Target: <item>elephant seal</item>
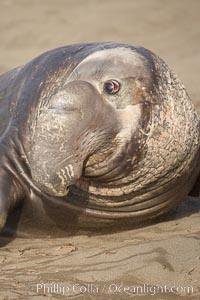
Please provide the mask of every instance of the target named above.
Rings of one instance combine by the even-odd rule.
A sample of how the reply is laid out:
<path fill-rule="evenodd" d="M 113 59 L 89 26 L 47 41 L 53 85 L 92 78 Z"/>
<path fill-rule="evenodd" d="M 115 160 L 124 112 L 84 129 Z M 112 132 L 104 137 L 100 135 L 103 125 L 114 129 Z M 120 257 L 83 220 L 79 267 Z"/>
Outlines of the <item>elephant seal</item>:
<path fill-rule="evenodd" d="M 183 85 L 161 58 L 144 48 L 126 44 L 108 43 L 77 44 L 63 47 L 46 52 L 25 65 L 0 76 L 0 228 L 4 226 L 9 213 L 21 203 L 33 203 L 42 210 L 45 205 L 53 205 L 58 210 L 57 214 L 64 209 L 77 215 L 85 216 L 88 223 L 98 224 L 98 220 L 112 224 L 126 219 L 135 222 L 151 219 L 168 212 L 189 194 L 199 174 L 199 153 L 200 141 L 199 120 L 192 103 Z M 68 218 L 64 217 L 64 222 L 68 223 Z"/>

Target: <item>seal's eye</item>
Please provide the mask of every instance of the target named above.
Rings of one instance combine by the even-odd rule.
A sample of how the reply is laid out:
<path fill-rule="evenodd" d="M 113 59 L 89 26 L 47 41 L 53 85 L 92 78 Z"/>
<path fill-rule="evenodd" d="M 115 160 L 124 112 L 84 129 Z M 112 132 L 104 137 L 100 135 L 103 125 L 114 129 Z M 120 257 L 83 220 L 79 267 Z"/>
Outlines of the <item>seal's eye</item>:
<path fill-rule="evenodd" d="M 106 81 L 104 85 L 104 91 L 108 94 L 115 94 L 119 92 L 120 88 L 120 83 L 116 80 L 111 79 L 111 80 Z"/>

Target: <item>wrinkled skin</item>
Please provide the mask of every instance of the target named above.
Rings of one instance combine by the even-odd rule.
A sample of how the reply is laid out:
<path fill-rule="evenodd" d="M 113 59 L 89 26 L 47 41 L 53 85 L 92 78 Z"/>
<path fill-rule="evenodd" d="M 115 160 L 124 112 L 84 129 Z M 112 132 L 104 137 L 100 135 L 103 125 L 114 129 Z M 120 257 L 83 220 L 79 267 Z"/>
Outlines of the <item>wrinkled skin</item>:
<path fill-rule="evenodd" d="M 118 223 L 121 218 L 136 222 L 154 218 L 167 212 L 185 198 L 192 188 L 197 178 L 199 171 L 199 121 L 192 104 L 183 86 L 160 58 L 144 48 L 112 43 L 96 43 L 67 46 L 47 52 L 25 65 L 0 76 L 0 113 L 1 117 L 0 130 L 0 229 L 4 226 L 9 213 L 22 202 L 30 204 L 45 212 L 45 205 L 54 205 L 53 213 L 59 215 L 60 211 L 75 212 L 77 223 L 98 224 L 99 219 L 106 223 Z M 114 94 L 106 93 L 105 82 L 112 79 L 120 83 L 120 90 Z M 70 222 L 66 216 L 64 223 Z"/>

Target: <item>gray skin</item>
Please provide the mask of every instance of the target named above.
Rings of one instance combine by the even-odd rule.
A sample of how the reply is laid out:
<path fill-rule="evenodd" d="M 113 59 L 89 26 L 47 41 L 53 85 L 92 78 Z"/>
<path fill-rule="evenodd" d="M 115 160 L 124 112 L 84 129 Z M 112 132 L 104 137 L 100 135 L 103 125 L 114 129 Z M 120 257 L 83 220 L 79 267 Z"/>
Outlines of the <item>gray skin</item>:
<path fill-rule="evenodd" d="M 8 214 L 22 202 L 38 204 L 39 210 L 43 203 L 48 203 L 79 215 L 84 216 L 88 223 L 98 224 L 99 219 L 112 224 L 124 219 L 136 222 L 154 218 L 168 212 L 189 194 L 199 174 L 199 145 L 200 135 L 198 117 L 184 87 L 161 59 L 147 49 L 126 44 L 110 43 L 94 43 L 73 45 L 56 49 L 43 54 L 25 65 L 0 76 L 0 210 L 0 229 L 5 225 Z M 109 80 L 117 80 L 120 84 L 119 92 L 110 95 L 105 89 L 105 83 Z"/>

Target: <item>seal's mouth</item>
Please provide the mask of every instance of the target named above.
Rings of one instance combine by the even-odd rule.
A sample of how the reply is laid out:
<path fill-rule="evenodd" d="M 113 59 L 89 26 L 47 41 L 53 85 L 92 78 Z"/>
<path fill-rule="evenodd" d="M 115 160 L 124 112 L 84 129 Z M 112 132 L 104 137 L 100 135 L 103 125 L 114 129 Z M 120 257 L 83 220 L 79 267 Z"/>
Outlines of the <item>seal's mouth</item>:
<path fill-rule="evenodd" d="M 131 145 L 129 145 L 130 142 L 125 139 L 121 140 L 117 137 L 112 142 L 107 149 L 103 149 L 97 153 L 90 156 L 88 160 L 86 160 L 83 172 L 83 177 L 96 181 L 107 182 L 114 181 L 122 177 L 127 173 L 130 168 L 131 163 L 130 148 Z"/>

